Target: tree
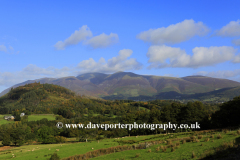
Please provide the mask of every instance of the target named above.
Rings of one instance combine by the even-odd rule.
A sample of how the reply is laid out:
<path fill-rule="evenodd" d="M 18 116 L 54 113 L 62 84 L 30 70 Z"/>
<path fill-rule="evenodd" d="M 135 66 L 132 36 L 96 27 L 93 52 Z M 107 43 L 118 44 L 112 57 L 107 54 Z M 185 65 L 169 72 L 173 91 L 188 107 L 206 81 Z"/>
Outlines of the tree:
<path fill-rule="evenodd" d="M 42 126 L 38 131 L 38 141 L 39 141 L 46 144 L 50 143 L 54 143 L 55 141 L 54 136 L 53 129 L 47 126 Z"/>
<path fill-rule="evenodd" d="M 60 160 L 60 157 L 56 154 L 58 153 L 53 153 L 50 158 L 49 160 Z"/>
<path fill-rule="evenodd" d="M 239 126 L 240 126 L 239 116 L 240 114 L 240 96 L 236 97 L 231 101 L 229 101 L 227 102 L 222 104 L 222 106 L 220 106 L 220 110 L 216 112 L 212 115 L 212 119 L 213 127 L 217 128 L 222 127 Z"/>
<path fill-rule="evenodd" d="M 56 116 L 55 120 L 56 119 L 57 120 L 63 120 L 63 116 L 62 115 Z"/>
<path fill-rule="evenodd" d="M 15 117 L 14 121 L 21 121 L 20 113 L 19 115 L 18 113 Z"/>
<path fill-rule="evenodd" d="M 26 115 L 20 118 L 20 119 L 22 123 L 27 123 L 28 121 L 28 116 Z"/>
<path fill-rule="evenodd" d="M 26 134 L 23 128 L 22 127 L 18 127 L 13 129 L 11 135 L 10 133 L 12 144 L 13 142 L 16 146 L 18 144 L 19 146 L 24 144 L 25 140 L 25 136 Z"/>
<path fill-rule="evenodd" d="M 5 133 L 3 137 L 3 141 L 2 142 L 3 146 L 9 146 L 11 142 L 10 139 L 10 135 L 6 133 Z"/>
<path fill-rule="evenodd" d="M 113 111 L 110 111 L 109 116 L 112 117 L 114 116 Z"/>
<path fill-rule="evenodd" d="M 151 111 L 150 109 L 150 115 L 149 115 L 150 117 L 149 122 L 151 123 L 155 123 L 152 121 L 156 120 L 154 121 L 159 120 L 160 120 L 161 113 L 160 110 L 155 107 L 152 107 Z"/>
<path fill-rule="evenodd" d="M 93 112 L 94 111 L 90 110 L 88 112 L 88 117 L 91 118 L 93 117 Z"/>
<path fill-rule="evenodd" d="M 14 121 L 20 121 L 21 119 L 19 110 L 17 110 L 12 113 L 15 118 Z"/>

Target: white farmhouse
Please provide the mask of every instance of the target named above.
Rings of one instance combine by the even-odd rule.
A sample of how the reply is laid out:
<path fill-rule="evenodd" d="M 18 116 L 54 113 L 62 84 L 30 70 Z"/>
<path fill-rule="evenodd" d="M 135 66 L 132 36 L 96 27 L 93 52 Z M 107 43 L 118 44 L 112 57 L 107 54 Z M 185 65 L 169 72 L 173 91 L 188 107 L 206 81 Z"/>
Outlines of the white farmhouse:
<path fill-rule="evenodd" d="M 21 117 L 25 116 L 25 113 L 21 113 L 20 116 Z"/>

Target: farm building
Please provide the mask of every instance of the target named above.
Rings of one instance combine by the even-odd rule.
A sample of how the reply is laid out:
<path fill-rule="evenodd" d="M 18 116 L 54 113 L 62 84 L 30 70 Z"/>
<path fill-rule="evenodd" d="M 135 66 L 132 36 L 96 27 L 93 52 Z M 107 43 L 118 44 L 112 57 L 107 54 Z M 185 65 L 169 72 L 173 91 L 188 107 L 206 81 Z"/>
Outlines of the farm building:
<path fill-rule="evenodd" d="M 25 116 L 25 113 L 21 113 L 20 116 L 21 117 Z"/>
<path fill-rule="evenodd" d="M 12 120 L 16 118 L 13 116 L 4 116 L 4 119 L 7 120 Z"/>

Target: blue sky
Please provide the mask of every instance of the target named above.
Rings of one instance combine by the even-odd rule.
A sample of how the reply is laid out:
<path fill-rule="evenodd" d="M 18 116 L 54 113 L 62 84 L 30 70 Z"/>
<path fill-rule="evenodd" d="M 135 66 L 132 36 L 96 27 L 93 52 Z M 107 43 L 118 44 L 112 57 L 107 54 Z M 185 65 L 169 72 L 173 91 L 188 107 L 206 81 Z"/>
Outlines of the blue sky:
<path fill-rule="evenodd" d="M 36 79 L 46 77 L 54 77 L 75 76 L 82 73 L 91 72 L 113 73 L 119 71 L 129 71 L 140 74 L 181 77 L 198 74 L 212 77 L 225 78 L 240 81 L 240 18 L 239 1 L 168 1 L 72 1 L 14 1 L 0 0 L 0 7 L 0 92 L 10 86 L 31 79 Z"/>

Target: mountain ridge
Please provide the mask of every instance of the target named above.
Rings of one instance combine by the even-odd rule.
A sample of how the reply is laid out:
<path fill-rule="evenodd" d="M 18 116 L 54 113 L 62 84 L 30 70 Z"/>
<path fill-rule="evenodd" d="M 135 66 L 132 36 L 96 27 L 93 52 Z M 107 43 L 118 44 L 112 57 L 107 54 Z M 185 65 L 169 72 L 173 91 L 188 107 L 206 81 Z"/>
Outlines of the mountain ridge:
<path fill-rule="evenodd" d="M 103 98 L 107 96 L 112 96 L 123 95 L 128 97 L 147 96 L 155 96 L 161 93 L 170 92 L 175 92 L 181 94 L 192 94 L 205 93 L 224 88 L 239 87 L 240 83 L 232 80 L 216 78 L 209 77 L 196 75 L 197 76 L 188 76 L 179 78 L 175 77 L 171 77 L 151 75 L 141 75 L 130 72 L 118 72 L 111 74 L 107 74 L 95 72 L 90 73 L 86 73 L 76 76 L 72 76 L 57 78 L 44 78 L 33 80 L 29 80 L 15 85 L 7 89 L 0 93 L 0 97 L 7 93 L 11 88 L 15 88 L 30 83 L 39 82 L 43 84 L 47 83 L 61 86 L 71 90 L 79 95 L 85 95 L 94 97 Z"/>

